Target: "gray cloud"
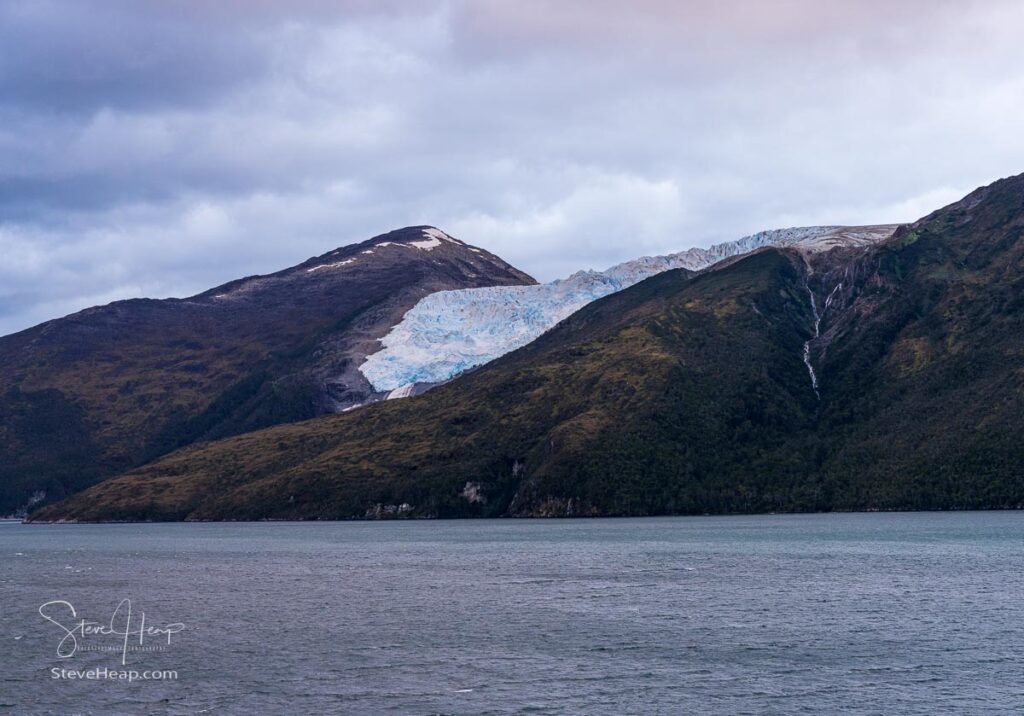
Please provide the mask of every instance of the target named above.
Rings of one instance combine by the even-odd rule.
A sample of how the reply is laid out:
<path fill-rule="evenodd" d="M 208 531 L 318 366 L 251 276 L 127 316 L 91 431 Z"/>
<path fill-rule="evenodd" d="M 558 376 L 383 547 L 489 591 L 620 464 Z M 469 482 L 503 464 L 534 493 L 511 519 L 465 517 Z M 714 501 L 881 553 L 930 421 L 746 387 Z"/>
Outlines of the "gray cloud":
<path fill-rule="evenodd" d="M 235 277 L 273 269 L 401 225 L 431 223 L 496 252 L 542 279 L 786 225 L 910 220 L 984 182 L 1024 170 L 1024 58 L 1018 49 L 1024 9 L 1018 2 L 906 2 L 822 3 L 811 0 L 741 1 L 486 0 L 440 2 L 176 1 L 141 3 L 125 0 L 0 1 L 0 282 L 0 334 L 117 297 L 185 295 Z"/>
<path fill-rule="evenodd" d="M 250 32 L 216 32 L 155 3 L 107 2 L 40 2 L 6 2 L 0 5 L 0 43 L 7 49 L 0 58 L 0 95 L 5 105 L 40 111 L 67 113 L 88 113 L 105 107 L 135 110 L 169 108 L 215 102 L 224 90 L 264 73 L 268 60 Z"/>

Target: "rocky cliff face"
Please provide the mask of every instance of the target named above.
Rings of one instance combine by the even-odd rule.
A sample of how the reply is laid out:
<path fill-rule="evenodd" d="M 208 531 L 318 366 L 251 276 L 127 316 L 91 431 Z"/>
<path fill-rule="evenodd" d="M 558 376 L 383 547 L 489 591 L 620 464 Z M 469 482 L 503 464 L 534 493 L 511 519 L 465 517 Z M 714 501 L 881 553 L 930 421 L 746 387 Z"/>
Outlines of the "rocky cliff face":
<path fill-rule="evenodd" d="M 240 279 L 186 299 L 124 301 L 87 310 L 0 339 L 0 514 L 6 514 L 43 493 L 47 500 L 62 497 L 109 474 L 129 468 L 197 440 L 207 440 L 342 410 L 381 396 L 356 369 L 403 314 L 425 296 L 441 290 L 534 283 L 533 279 L 486 251 L 467 245 L 432 227 L 410 227 L 344 247 L 273 274 Z"/>

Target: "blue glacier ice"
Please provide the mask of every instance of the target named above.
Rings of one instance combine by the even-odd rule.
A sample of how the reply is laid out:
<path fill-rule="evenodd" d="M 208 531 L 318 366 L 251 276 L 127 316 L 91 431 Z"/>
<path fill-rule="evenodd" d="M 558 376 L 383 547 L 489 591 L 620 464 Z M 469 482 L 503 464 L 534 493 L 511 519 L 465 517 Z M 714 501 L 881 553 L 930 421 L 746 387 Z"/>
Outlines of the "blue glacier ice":
<path fill-rule="evenodd" d="M 658 273 L 677 268 L 700 270 L 725 259 L 768 246 L 794 246 L 807 251 L 822 251 L 837 246 L 865 246 L 891 236 L 895 225 L 860 227 L 823 226 L 770 230 L 707 248 L 694 248 L 666 256 L 638 258 L 601 272 L 583 271 L 550 283 L 531 286 L 506 286 L 436 292 L 420 300 L 382 340 L 382 350 L 370 355 L 359 369 L 377 391 L 395 391 L 415 383 L 441 383 L 468 369 L 479 366 L 527 344 L 565 318 L 592 301 L 624 289 Z"/>

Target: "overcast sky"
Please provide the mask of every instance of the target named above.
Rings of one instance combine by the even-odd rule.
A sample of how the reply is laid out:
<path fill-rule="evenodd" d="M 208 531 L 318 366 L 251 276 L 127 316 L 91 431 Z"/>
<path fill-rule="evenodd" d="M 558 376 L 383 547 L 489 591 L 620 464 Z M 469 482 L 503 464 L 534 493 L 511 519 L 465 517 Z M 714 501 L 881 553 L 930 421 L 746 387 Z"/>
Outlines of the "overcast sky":
<path fill-rule="evenodd" d="M 546 0 L 216 0 L 0 0 L 0 335 L 89 306 L 127 297 L 188 295 L 241 275 L 270 271 L 407 224 L 431 224 L 492 251 L 543 280 L 648 254 L 667 253 L 777 227 L 826 223 L 880 223 L 912 220 L 986 182 L 1024 171 L 1024 2 L 921 0 Z"/>

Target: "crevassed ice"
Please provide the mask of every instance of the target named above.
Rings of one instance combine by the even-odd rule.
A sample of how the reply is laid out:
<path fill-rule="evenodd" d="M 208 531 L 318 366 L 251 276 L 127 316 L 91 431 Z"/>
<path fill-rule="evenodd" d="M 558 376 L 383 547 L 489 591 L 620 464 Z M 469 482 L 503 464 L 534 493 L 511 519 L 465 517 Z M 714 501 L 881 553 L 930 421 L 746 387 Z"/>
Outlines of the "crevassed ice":
<path fill-rule="evenodd" d="M 871 227 L 806 227 L 766 231 L 705 249 L 697 248 L 666 256 L 638 258 L 602 272 L 582 271 L 567 278 L 541 285 L 497 287 L 443 291 L 429 295 L 416 304 L 381 341 L 383 349 L 369 356 L 360 369 L 376 391 L 392 391 L 418 382 L 438 383 L 530 343 L 548 329 L 592 301 L 628 287 L 658 273 L 677 268 L 699 270 L 724 259 L 767 246 L 799 245 L 809 251 L 826 250 L 838 244 L 864 245 L 887 238 L 895 229 L 895 225 Z"/>

